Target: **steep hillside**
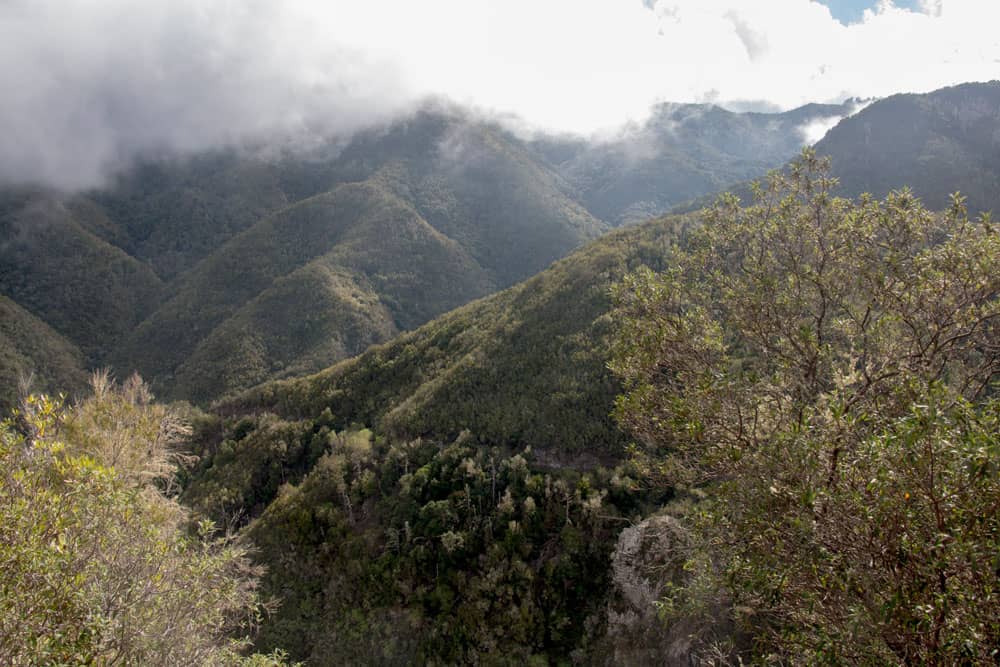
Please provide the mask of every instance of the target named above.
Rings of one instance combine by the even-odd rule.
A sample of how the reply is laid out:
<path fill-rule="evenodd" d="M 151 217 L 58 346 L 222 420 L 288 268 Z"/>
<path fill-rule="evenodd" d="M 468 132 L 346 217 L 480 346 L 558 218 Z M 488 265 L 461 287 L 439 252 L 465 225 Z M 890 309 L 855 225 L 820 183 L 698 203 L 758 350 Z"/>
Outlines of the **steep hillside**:
<path fill-rule="evenodd" d="M 665 498 L 639 489 L 632 464 L 622 463 L 626 439 L 608 416 L 619 388 L 606 367 L 611 332 L 609 285 L 640 264 L 662 268 L 669 245 L 693 220 L 675 217 L 615 232 L 579 250 L 526 282 L 468 305 L 313 376 L 265 384 L 222 403 L 198 423 L 201 463 L 188 480 L 185 500 L 208 515 L 227 522 L 255 519 L 247 528 L 269 573 L 264 590 L 283 599 L 282 607 L 263 626 L 257 648 L 284 647 L 295 657 L 320 664 L 437 662 L 563 660 L 586 655 L 604 634 L 612 585 L 608 562 L 619 530 Z"/>
<path fill-rule="evenodd" d="M 83 349 L 87 366 L 111 364 L 120 376 L 139 369 L 162 396 L 207 400 L 270 378 L 315 371 L 458 306 L 527 277 L 608 228 L 566 195 L 567 185 L 516 138 L 457 109 L 430 107 L 390 126 L 358 134 L 347 143 L 330 140 L 308 149 L 224 151 L 184 158 L 146 161 L 125 173 L 108 189 L 75 195 L 25 189 L 0 191 L 0 291 Z"/>
<path fill-rule="evenodd" d="M 849 101 L 841 105 L 809 105 L 783 113 L 772 114 L 731 112 L 715 105 L 683 104 L 662 104 L 642 126 L 625 128 L 616 135 L 599 141 L 547 138 L 536 140 L 534 146 L 576 190 L 585 206 L 597 216 L 615 224 L 639 221 L 661 214 L 679 203 L 720 189 L 732 183 L 761 175 L 793 158 L 807 142 L 806 130 L 814 123 L 833 122 L 850 112 L 854 102 Z"/>
<path fill-rule="evenodd" d="M 340 178 L 369 172 L 372 164 L 382 165 L 362 181 L 345 183 L 289 206 L 234 237 L 172 285 L 172 296 L 132 333 L 111 359 L 124 372 L 136 367 L 162 394 L 202 401 L 276 377 L 318 370 L 467 302 L 530 275 L 607 228 L 558 189 L 557 177 L 531 161 L 530 156 L 491 128 L 431 115 L 381 136 L 360 137 L 358 143 L 375 142 L 374 146 L 351 145 L 339 157 Z"/>
<path fill-rule="evenodd" d="M 361 422 L 397 439 L 427 436 L 449 439 L 467 428 L 491 445 L 530 446 L 556 459 L 582 457 L 588 461 L 613 460 L 620 452 L 622 437 L 607 415 L 618 389 L 605 366 L 610 323 L 610 286 L 628 270 L 642 264 L 661 268 L 669 241 L 694 220 L 682 217 L 662 219 L 631 229 L 614 232 L 565 258 L 536 276 L 505 291 L 450 312 L 424 326 L 312 376 L 263 385 L 222 403 L 218 410 L 229 415 L 263 410 L 296 419 L 330 410 L 338 427 Z"/>
<path fill-rule="evenodd" d="M 495 290 L 494 282 L 460 245 L 432 228 L 410 208 L 383 189 L 372 188 L 361 195 L 369 208 L 338 237 L 327 252 L 278 278 L 218 325 L 178 368 L 176 394 L 201 400 L 250 386 L 268 378 L 304 374 L 359 353 L 374 343 L 382 342 L 439 314 Z M 243 372 L 245 376 L 231 379 L 227 374 Z M 342 185 L 341 192 L 355 188 Z"/>
<path fill-rule="evenodd" d="M 151 311 L 162 290 L 162 284 L 151 268 L 93 234 L 72 209 L 56 196 L 46 192 L 18 191 L 0 194 L 0 292 L 43 321 L 82 350 L 88 363 L 95 363 L 129 331 Z"/>
<path fill-rule="evenodd" d="M 966 197 L 969 212 L 1000 211 L 1000 81 L 985 83 L 969 83 L 924 94 L 895 95 L 875 102 L 854 115 L 839 122 L 814 147 L 818 154 L 832 158 L 832 172 L 840 181 L 838 195 L 856 197 L 866 192 L 882 198 L 890 191 L 908 187 L 918 194 L 925 205 L 933 210 L 944 210 L 950 205 L 952 193 L 959 192 Z M 713 204 L 715 193 L 672 208 L 674 213 L 686 213 Z M 749 182 L 732 183 L 724 189 L 735 192 L 744 202 L 751 199 Z"/>
<path fill-rule="evenodd" d="M 78 348 L 36 317 L 7 298 L 0 295 L 0 408 L 5 414 L 17 403 L 19 387 L 22 381 L 31 380 L 30 390 L 39 391 L 72 393 L 83 389 L 87 381 L 83 355 Z"/>
<path fill-rule="evenodd" d="M 207 451 L 218 452 L 219 438 L 232 439 L 241 455 L 208 460 L 188 493 L 205 511 L 242 514 L 263 509 L 273 498 L 280 482 L 297 479 L 315 462 L 315 433 L 322 427 L 336 431 L 363 426 L 395 442 L 419 438 L 449 441 L 468 431 L 484 446 L 508 449 L 530 447 L 539 465 L 586 468 L 619 460 L 626 440 L 609 415 L 619 388 L 607 368 L 610 330 L 610 285 L 641 264 L 661 268 L 671 242 L 695 220 L 677 216 L 614 232 L 584 247 L 527 281 L 448 313 L 416 329 L 314 375 L 266 383 L 218 403 L 212 410 L 230 427 L 208 429 Z M 245 481 L 217 497 L 218 480 L 234 475 Z M 279 451 L 263 456 L 278 440 L 283 443 Z"/>
<path fill-rule="evenodd" d="M 841 183 L 841 192 L 851 197 L 867 191 L 878 197 L 905 185 L 917 192 L 928 207 L 938 210 L 946 208 L 950 202 L 949 195 L 957 191 L 968 197 L 968 206 L 975 211 L 992 210 L 1000 213 L 1000 81 L 956 86 L 921 95 L 897 95 L 878 101 L 835 127 L 815 147 L 818 153 L 833 158 L 833 168 Z"/>

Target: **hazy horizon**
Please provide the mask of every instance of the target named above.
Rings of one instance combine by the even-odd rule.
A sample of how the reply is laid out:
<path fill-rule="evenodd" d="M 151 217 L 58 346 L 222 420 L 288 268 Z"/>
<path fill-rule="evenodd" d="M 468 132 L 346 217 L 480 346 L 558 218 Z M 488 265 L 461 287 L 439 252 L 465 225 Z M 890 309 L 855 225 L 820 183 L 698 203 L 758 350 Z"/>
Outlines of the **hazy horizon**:
<path fill-rule="evenodd" d="M 137 155 L 158 151 L 184 153 L 276 136 L 347 134 L 388 121 L 432 96 L 499 118 L 516 118 L 526 128 L 587 134 L 643 120 L 657 102 L 712 103 L 734 110 L 784 110 L 802 105 L 934 90 L 947 85 L 994 79 L 1000 69 L 1000 39 L 992 32 L 1000 17 L 1000 4 L 971 0 L 914 0 L 896 5 L 885 0 L 771 0 L 749 3 L 739 0 L 552 0 L 543 4 L 526 0 L 437 0 L 420 4 L 392 1 L 382 3 L 293 1 L 279 4 L 253 0 L 155 0 L 137 5 L 119 0 L 8 0 L 0 4 L 0 81 L 10 93 L 0 115 L 6 131 L 0 141 L 0 183 L 36 182 L 72 190 L 99 185 Z"/>

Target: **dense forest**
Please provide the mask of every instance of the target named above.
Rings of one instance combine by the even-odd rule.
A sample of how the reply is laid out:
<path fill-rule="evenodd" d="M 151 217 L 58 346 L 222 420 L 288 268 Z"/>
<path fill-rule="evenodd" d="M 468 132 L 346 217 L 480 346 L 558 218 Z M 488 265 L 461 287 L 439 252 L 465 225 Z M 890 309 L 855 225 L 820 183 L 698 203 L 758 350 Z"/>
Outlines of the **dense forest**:
<path fill-rule="evenodd" d="M 1000 412 L 994 389 L 1000 367 L 1000 233 L 990 215 L 999 171 L 1000 83 L 887 98 L 840 122 L 821 143 L 790 161 L 802 121 L 839 115 L 844 109 L 814 105 L 773 117 L 689 106 L 662 106 L 645 126 L 601 145 L 555 136 L 527 139 L 453 109 L 433 109 L 305 159 L 260 160 L 227 153 L 135 169 L 111 189 L 66 198 L 31 188 L 0 193 L 0 371 L 8 417 L 0 426 L 0 662 L 7 664 L 534 664 L 996 664 L 1000 642 Z M 688 200 L 691 211 L 626 225 Z M 625 159 L 638 143 L 657 147 L 648 160 Z M 678 179 L 676 190 L 653 183 L 665 171 Z M 735 193 L 697 200 L 729 183 Z"/>
<path fill-rule="evenodd" d="M 266 381 L 316 372 L 471 301 L 513 285 L 623 222 L 640 220 L 738 180 L 755 177 L 795 156 L 803 142 L 799 126 L 845 113 L 844 107 L 812 105 L 781 114 L 732 113 L 710 105 L 665 106 L 640 127 L 623 127 L 613 138 L 597 142 L 545 135 L 525 138 L 468 110 L 442 103 L 430 103 L 386 127 L 359 133 L 346 142 L 334 137 L 306 150 L 222 149 L 180 158 L 142 161 L 102 189 L 68 195 L 40 187 L 0 188 L 0 293 L 51 328 L 80 352 L 50 360 L 23 336 L 5 342 L 1 350 L 34 360 L 39 386 L 52 390 L 82 391 L 87 368 L 109 367 L 124 376 L 138 370 L 161 398 L 207 403 Z M 9 408 L 16 394 L 5 388 L 0 401 Z"/>

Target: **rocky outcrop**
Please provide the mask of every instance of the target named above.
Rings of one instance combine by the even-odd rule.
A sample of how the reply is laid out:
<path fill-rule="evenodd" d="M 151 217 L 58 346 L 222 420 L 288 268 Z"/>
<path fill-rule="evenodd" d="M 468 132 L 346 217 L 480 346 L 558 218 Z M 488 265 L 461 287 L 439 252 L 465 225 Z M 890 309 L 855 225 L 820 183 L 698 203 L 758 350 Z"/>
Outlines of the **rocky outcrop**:
<path fill-rule="evenodd" d="M 688 530 L 679 519 L 668 514 L 659 514 L 627 528 L 620 535 L 612 559 L 613 590 L 608 603 L 606 633 L 593 653 L 595 664 L 618 665 L 684 667 L 735 662 L 735 656 L 719 648 L 733 643 L 734 630 L 726 604 L 715 605 L 696 617 L 667 620 L 661 612 L 662 602 L 670 589 L 685 585 L 690 577 L 685 565 L 689 555 L 690 542 Z"/>

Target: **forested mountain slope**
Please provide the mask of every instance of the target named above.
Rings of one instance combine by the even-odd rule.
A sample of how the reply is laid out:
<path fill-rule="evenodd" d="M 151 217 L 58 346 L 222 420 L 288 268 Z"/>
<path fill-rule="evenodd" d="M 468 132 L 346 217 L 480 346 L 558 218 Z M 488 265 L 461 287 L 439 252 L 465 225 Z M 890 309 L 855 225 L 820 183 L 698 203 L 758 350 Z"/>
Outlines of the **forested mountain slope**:
<path fill-rule="evenodd" d="M 5 413 L 16 404 L 19 398 L 18 393 L 22 381 L 32 380 L 32 386 L 44 391 L 73 393 L 84 388 L 87 378 L 84 357 L 80 350 L 39 319 L 7 298 L 0 295 L 0 409 Z"/>
<path fill-rule="evenodd" d="M 301 418 L 330 410 L 338 427 L 359 422 L 399 439 L 426 436 L 449 438 L 468 428 L 491 445 L 526 445 L 562 456 L 609 460 L 620 454 L 621 436 L 608 417 L 611 401 L 618 390 L 605 367 L 610 331 L 610 286 L 627 271 L 643 265 L 661 268 L 671 240 L 684 228 L 694 223 L 694 217 L 671 217 L 612 233 L 581 249 L 532 278 L 509 289 L 445 314 L 423 326 L 314 375 L 259 386 L 222 403 L 218 409 L 227 415 L 264 410 L 289 418 Z"/>
<path fill-rule="evenodd" d="M 425 322 L 437 315 L 531 275 L 585 240 L 598 236 L 606 227 L 559 191 L 555 176 L 531 162 L 526 154 L 487 127 L 454 125 L 429 118 L 423 122 L 435 126 L 381 139 L 400 147 L 366 180 L 346 183 L 287 207 L 237 235 L 176 282 L 171 298 L 136 329 L 112 357 L 115 367 L 136 367 L 169 395 L 204 400 L 278 376 L 314 371 Z M 369 160 L 380 161 L 381 142 L 373 149 L 350 149 L 341 156 L 346 169 L 368 170 L 355 164 L 354 150 Z M 428 144 L 413 149 L 412 140 Z"/>
<path fill-rule="evenodd" d="M 837 125 L 815 147 L 818 153 L 832 157 L 834 173 L 840 180 L 842 194 L 854 197 L 866 191 L 880 198 L 893 189 L 908 186 L 918 193 L 925 205 L 938 211 L 948 207 L 951 193 L 959 191 L 966 196 L 971 211 L 1000 210 L 1000 81 L 959 85 L 926 94 L 895 95 L 877 102 Z"/>
<path fill-rule="evenodd" d="M 71 197 L 37 189 L 4 192 L 0 216 L 4 241 L 0 249 L 0 291 L 84 350 L 88 366 L 110 363 L 120 375 L 139 369 L 162 396 L 206 400 L 268 379 L 317 370 L 464 303 L 527 277 L 608 228 L 565 194 L 569 187 L 515 138 L 458 110 L 428 109 L 387 128 L 360 134 L 345 146 L 332 143 L 305 152 L 222 152 L 181 161 L 151 162 L 124 175 L 113 189 Z"/>
<path fill-rule="evenodd" d="M 282 608 L 265 622 L 257 648 L 280 647 L 320 665 L 364 660 L 391 665 L 436 660 L 461 662 L 488 655 L 497 660 L 567 659 L 572 652 L 598 650 L 607 620 L 606 604 L 612 587 L 608 561 L 619 529 L 663 498 L 640 491 L 624 458 L 626 439 L 609 416 L 620 387 L 607 369 L 612 329 L 610 285 L 641 264 L 661 268 L 671 243 L 694 220 L 674 217 L 613 232 L 577 251 L 526 282 L 463 307 L 316 375 L 265 384 L 224 402 L 198 423 L 200 464 L 188 478 L 185 500 L 219 521 L 254 519 L 248 530 L 271 574 L 265 578 L 266 592 L 282 597 Z"/>
<path fill-rule="evenodd" d="M 878 100 L 857 113 L 840 121 L 814 147 L 818 154 L 832 158 L 832 174 L 840 180 L 837 194 L 853 198 L 867 192 L 881 198 L 893 190 L 908 187 L 918 194 L 925 205 L 934 210 L 949 208 L 952 193 L 961 192 L 971 213 L 1000 210 L 1000 80 L 983 83 L 968 83 L 924 94 L 901 94 Z M 674 212 L 689 212 L 710 205 L 716 195 L 709 195 L 673 208 Z M 729 185 L 726 189 L 735 193 L 745 202 L 751 199 L 749 181 Z"/>

